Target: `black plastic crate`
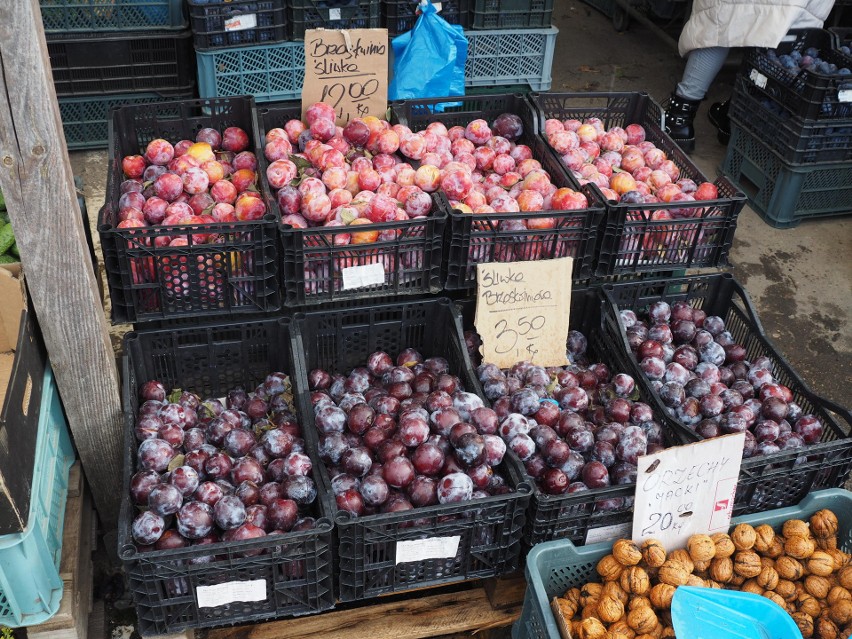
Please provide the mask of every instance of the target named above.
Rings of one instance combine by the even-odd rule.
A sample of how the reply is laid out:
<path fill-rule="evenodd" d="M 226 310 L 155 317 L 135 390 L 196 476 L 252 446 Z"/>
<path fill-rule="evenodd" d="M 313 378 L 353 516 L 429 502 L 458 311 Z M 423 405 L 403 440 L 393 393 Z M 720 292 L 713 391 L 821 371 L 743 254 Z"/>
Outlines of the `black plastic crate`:
<path fill-rule="evenodd" d="M 182 0 L 93 0 L 39 0 L 41 15 L 45 33 L 49 39 L 53 36 L 66 37 L 71 34 L 89 36 L 96 35 L 102 32 L 114 32 L 119 30 L 162 29 L 181 29 L 186 27 L 187 21 Z"/>
<path fill-rule="evenodd" d="M 146 92 L 155 92 L 162 95 L 184 93 L 195 85 L 194 57 L 191 31 L 177 32 L 139 32 L 108 34 L 95 38 L 74 38 L 52 39 L 47 42 L 56 93 L 60 97 Z"/>
<path fill-rule="evenodd" d="M 291 39 L 296 40 L 303 40 L 307 29 L 333 29 L 337 30 L 367 28 L 378 28 L 381 22 L 379 0 L 289 0 L 288 7 L 288 16 L 291 27 Z"/>
<path fill-rule="evenodd" d="M 449 214 L 448 249 L 444 260 L 446 275 L 445 288 L 449 290 L 471 289 L 476 287 L 476 264 L 570 257 L 574 258 L 573 279 L 586 279 L 594 273 L 593 262 L 599 226 L 604 215 L 603 200 L 587 187 L 580 188 L 547 149 L 538 132 L 537 116 L 525 98 L 519 94 L 454 97 L 452 101 L 461 101 L 461 105 L 446 108 L 443 112 L 434 112 L 434 105 L 447 102 L 452 98 L 431 98 L 399 102 L 392 105 L 392 120 L 409 127 L 414 131 L 424 130 L 432 121 L 441 122 L 449 128 L 456 125 L 464 126 L 474 119 L 481 118 L 491 121 L 503 113 L 513 113 L 522 118 L 524 132 L 516 142 L 530 146 L 533 158 L 540 161 L 543 169 L 549 173 L 554 185 L 583 192 L 590 206 L 583 210 L 519 213 L 467 214 L 452 209 Z M 499 228 L 503 221 L 554 220 L 552 228 L 511 231 Z"/>
<path fill-rule="evenodd" d="M 736 121 L 732 121 L 731 137 L 722 168 L 748 197 L 750 206 L 767 224 L 777 228 L 791 228 L 808 219 L 852 214 L 852 162 L 822 163 L 793 166 L 783 161 L 777 152 L 773 151 L 766 141 L 741 128 Z"/>
<path fill-rule="evenodd" d="M 433 206 L 429 216 L 405 221 L 370 224 L 369 230 L 392 237 L 362 244 L 336 245 L 335 237 L 352 233 L 351 227 L 317 227 L 301 229 L 281 224 L 280 229 L 281 254 L 280 267 L 285 306 L 291 307 L 395 295 L 418 295 L 441 292 L 442 283 L 441 274 L 444 230 L 447 218 L 447 207 L 443 198 L 433 196 Z M 262 149 L 266 131 L 283 126 L 288 119 L 301 119 L 301 103 L 293 102 L 260 107 L 256 110 L 259 136 L 257 144 L 259 149 L 258 168 L 265 190 L 270 196 L 267 201 L 268 209 L 277 211 L 277 203 L 266 180 L 267 161 Z M 344 271 L 348 268 L 373 264 L 381 265 L 385 282 L 357 288 L 345 288 Z"/>
<path fill-rule="evenodd" d="M 747 198 L 723 175 L 714 182 L 718 190 L 718 199 L 702 201 L 694 206 L 685 206 L 681 203 L 626 204 L 605 200 L 596 184 L 590 186 L 606 204 L 606 219 L 600 242 L 595 274 L 599 276 L 655 272 L 675 268 L 701 268 L 727 265 L 739 214 Z M 645 127 L 646 137 L 665 153 L 679 168 L 681 177 L 693 179 L 697 183 L 708 181 L 698 168 L 662 129 L 663 111 L 646 93 L 534 93 L 529 97 L 539 111 L 541 131 L 547 118 L 583 120 L 592 117 L 600 118 L 606 128 L 636 123 Z M 678 219 L 660 220 L 652 216 L 658 211 L 676 212 Z M 545 143 L 548 150 L 562 167 L 561 158 Z"/>
<path fill-rule="evenodd" d="M 221 396 L 236 385 L 257 385 L 273 370 L 288 373 L 295 379 L 299 365 L 291 355 L 289 319 L 269 320 L 213 326 L 132 333 L 125 338 L 124 376 L 125 436 L 123 491 L 118 533 L 118 548 L 137 613 L 139 633 L 146 636 L 176 632 L 186 629 L 250 622 L 284 616 L 314 613 L 334 608 L 332 545 L 332 521 L 320 497 L 310 508 L 318 523 L 315 529 L 246 541 L 218 543 L 172 550 L 137 552 L 129 529 L 136 512 L 128 497 L 130 480 L 136 469 L 136 441 L 134 430 L 139 385 L 156 378 L 169 389 L 178 387 L 206 396 Z M 265 581 L 266 599 L 199 608 L 197 592 L 199 587 L 259 580 Z M 314 467 L 313 475 L 318 487 L 322 480 L 316 470 L 322 463 L 309 451 Z M 302 428 L 308 427 L 297 412 Z"/>
<path fill-rule="evenodd" d="M 161 137 L 176 142 L 182 139 L 195 139 L 198 130 L 206 126 L 221 130 L 230 126 L 240 126 L 255 140 L 252 98 L 240 97 L 123 106 L 113 111 L 110 125 L 109 166 L 106 201 L 99 214 L 99 231 L 112 304 L 113 323 L 152 321 L 194 316 L 225 315 L 233 313 L 272 311 L 279 308 L 277 261 L 277 213 L 270 209 L 259 221 L 118 229 L 117 224 L 119 191 L 122 180 L 121 159 L 127 155 L 140 153 L 150 140 Z M 188 245 L 180 247 L 157 246 L 157 237 L 187 236 Z M 194 243 L 192 232 L 221 235 L 222 243 Z"/>
<path fill-rule="evenodd" d="M 253 46 L 287 40 L 286 0 L 214 0 L 210 3 L 206 0 L 187 0 L 195 48 L 202 50 L 230 47 Z"/>
<path fill-rule="evenodd" d="M 553 0 L 474 0 L 472 11 L 472 29 L 497 29 L 550 27 L 553 10 Z"/>
<path fill-rule="evenodd" d="M 463 503 L 429 506 L 402 512 L 355 517 L 339 510 L 336 518 L 339 599 L 343 601 L 353 601 L 401 591 L 511 573 L 518 567 L 525 512 L 531 491 L 518 460 L 508 452 L 498 469 L 515 492 Z M 295 383 L 302 414 L 308 416 L 305 425 L 306 443 L 311 447 L 317 447 L 317 437 L 310 400 L 307 372 L 315 368 L 344 373 L 364 363 L 369 354 L 379 349 L 394 355 L 407 347 L 418 349 L 425 357 L 439 355 L 447 359 L 452 373 L 458 375 L 466 389 L 472 392 L 477 382 L 468 364 L 458 313 L 449 298 L 410 303 L 298 314 L 293 319 L 294 352 L 303 354 L 304 365 Z M 398 543 L 406 541 L 451 536 L 460 537 L 456 557 L 396 563 Z M 325 487 L 331 485 L 324 464 L 320 469 Z"/>
<path fill-rule="evenodd" d="M 837 74 L 828 75 L 805 70 L 789 71 L 771 57 L 769 50 L 760 48 L 746 49 L 739 74 L 766 96 L 779 104 L 792 115 L 808 119 L 829 118 L 852 118 L 852 76 Z M 814 47 L 819 48 L 821 59 L 839 66 L 852 69 L 852 58 L 835 49 L 836 44 L 833 34 L 821 29 L 792 30 L 788 35 L 789 40 L 782 41 L 776 49 L 779 55 Z"/>
<path fill-rule="evenodd" d="M 763 141 L 787 163 L 795 165 L 852 160 L 852 118 L 808 120 L 791 115 L 776 102 L 768 98 L 743 77 L 738 77 L 731 97 L 729 113 L 730 118 L 742 128 Z"/>
<path fill-rule="evenodd" d="M 417 10 L 418 0 L 382 0 L 382 10 L 383 24 L 388 30 L 390 37 L 412 30 L 419 15 Z M 464 28 L 470 28 L 470 0 L 441 0 L 441 10 L 438 15 L 450 24 L 460 25 Z"/>
<path fill-rule="evenodd" d="M 662 299 L 668 302 L 685 301 L 711 315 L 722 317 L 735 342 L 745 346 L 747 361 L 760 356 L 768 356 L 772 362 L 775 381 L 788 387 L 804 414 L 814 414 L 823 422 L 824 430 L 821 442 L 798 450 L 783 451 L 769 455 L 743 459 L 737 489 L 734 510 L 735 516 L 796 504 L 813 491 L 843 486 L 852 465 L 852 413 L 812 392 L 768 338 L 745 291 L 729 273 L 721 273 L 691 277 L 608 285 L 603 287 L 607 302 L 604 325 L 606 339 L 624 350 L 633 375 L 653 401 L 652 405 L 657 411 L 665 412 L 664 404 L 641 371 L 628 345 L 626 335 L 619 322 L 619 311 L 623 309 L 642 310 L 654 301 Z M 697 442 L 701 437 L 675 419 L 674 423 L 685 437 Z"/>
<path fill-rule="evenodd" d="M 633 514 L 632 506 L 636 488 L 635 484 L 613 486 L 561 495 L 549 495 L 540 490 L 529 476 L 528 481 L 534 486 L 533 495 L 528 508 L 524 537 L 525 544 L 530 547 L 543 542 L 559 539 L 569 539 L 576 545 L 585 545 L 587 538 L 592 543 L 629 535 Z M 601 362 L 607 365 L 613 374 L 619 372 L 632 373 L 624 354 L 601 330 L 604 300 L 598 287 L 574 287 L 571 294 L 570 328 L 581 332 L 588 339 L 587 358 L 590 362 Z M 655 420 L 662 424 L 666 448 L 691 442 L 664 412 L 654 408 Z M 475 300 L 467 300 L 460 303 L 465 329 L 474 329 Z M 636 387 L 639 393 L 638 400 L 654 407 L 650 396 L 637 382 Z M 477 390 L 481 388 L 477 379 Z"/>

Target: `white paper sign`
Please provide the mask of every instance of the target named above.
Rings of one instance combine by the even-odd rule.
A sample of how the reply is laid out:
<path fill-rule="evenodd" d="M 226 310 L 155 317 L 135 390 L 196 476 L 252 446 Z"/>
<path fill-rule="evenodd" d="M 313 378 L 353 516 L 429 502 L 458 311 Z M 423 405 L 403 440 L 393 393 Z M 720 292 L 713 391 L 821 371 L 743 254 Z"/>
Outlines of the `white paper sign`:
<path fill-rule="evenodd" d="M 224 31 L 241 31 L 257 27 L 257 21 L 256 14 L 244 14 L 246 15 L 235 16 L 224 21 Z"/>
<path fill-rule="evenodd" d="M 852 90 L 838 90 L 838 101 L 843 103 L 852 102 Z"/>
<path fill-rule="evenodd" d="M 751 69 L 749 76 L 753 83 L 763 90 L 766 86 L 767 82 L 767 77 L 755 69 Z"/>
<path fill-rule="evenodd" d="M 621 524 L 616 524 L 589 529 L 586 536 L 585 543 L 587 545 L 597 543 L 603 541 L 607 541 L 611 543 L 614 539 L 624 538 L 631 535 L 632 525 L 629 521 Z"/>
<path fill-rule="evenodd" d="M 648 538 L 658 539 L 667 548 L 676 549 L 684 546 L 690 535 L 699 533 L 708 534 L 727 531 L 730 523 L 745 437 L 743 432 L 705 440 L 694 444 L 672 448 L 639 458 L 635 499 L 632 539 L 638 542 Z"/>
<path fill-rule="evenodd" d="M 383 284 L 385 283 L 385 271 L 383 263 L 373 263 L 365 265 L 349 267 L 342 269 L 343 289 L 345 290 Z"/>
<path fill-rule="evenodd" d="M 336 21 L 341 19 L 341 8 L 329 8 L 329 20 Z"/>
<path fill-rule="evenodd" d="M 398 541 L 396 547 L 396 564 L 420 561 L 430 559 L 445 559 L 455 557 L 458 551 L 461 536 L 452 536 L 448 537 L 436 537 L 417 540 Z"/>
<path fill-rule="evenodd" d="M 239 581 L 228 582 L 210 586 L 200 586 L 196 588 L 196 596 L 199 608 L 215 607 L 236 602 L 248 602 L 265 601 L 267 597 L 266 579 Z"/>

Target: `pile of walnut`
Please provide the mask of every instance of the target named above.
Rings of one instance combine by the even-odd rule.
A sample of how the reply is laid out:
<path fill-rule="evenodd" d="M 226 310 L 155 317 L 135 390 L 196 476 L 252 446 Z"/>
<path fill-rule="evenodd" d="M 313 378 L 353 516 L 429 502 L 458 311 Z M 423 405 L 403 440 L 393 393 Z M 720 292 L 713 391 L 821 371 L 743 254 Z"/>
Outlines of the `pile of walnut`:
<path fill-rule="evenodd" d="M 852 635 L 852 556 L 837 548 L 838 520 L 830 510 L 820 510 L 809 521 L 787 520 L 778 535 L 770 525 L 737 525 L 730 534 L 694 535 L 688 539 L 687 548 L 668 553 L 659 541 L 650 539 L 639 545 L 625 538 L 614 543 L 611 554 L 601 559 L 595 568 L 603 583 L 588 582 L 581 588 L 572 588 L 554 601 L 575 639 L 658 639 L 676 636 L 672 627 L 670 608 L 675 589 L 681 585 L 740 590 L 759 594 L 777 603 L 793 617 L 805 638 L 846 639 Z"/>

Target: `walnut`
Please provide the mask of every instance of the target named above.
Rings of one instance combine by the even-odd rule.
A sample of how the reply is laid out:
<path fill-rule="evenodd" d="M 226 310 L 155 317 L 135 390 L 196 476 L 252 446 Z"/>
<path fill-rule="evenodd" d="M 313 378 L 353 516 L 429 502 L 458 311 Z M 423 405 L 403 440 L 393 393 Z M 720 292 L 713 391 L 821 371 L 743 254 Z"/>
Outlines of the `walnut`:
<path fill-rule="evenodd" d="M 798 598 L 798 609 L 803 612 L 805 612 L 813 617 L 817 617 L 820 613 L 822 609 L 818 601 L 814 597 L 807 593 L 805 593 Z"/>
<path fill-rule="evenodd" d="M 816 636 L 820 639 L 838 639 L 839 635 L 839 630 L 836 624 L 828 617 L 821 617 L 817 619 L 815 630 Z"/>
<path fill-rule="evenodd" d="M 827 578 L 816 575 L 808 575 L 805 579 L 805 587 L 806 591 L 818 600 L 822 600 L 826 599 L 831 587 L 829 580 Z"/>
<path fill-rule="evenodd" d="M 834 548 L 836 549 L 832 549 L 826 550 L 832 557 L 834 561 L 834 567 L 835 571 L 839 571 L 849 563 L 851 556 L 841 550 Z"/>
<path fill-rule="evenodd" d="M 733 566 L 734 572 L 747 578 L 755 577 L 761 573 L 762 565 L 759 556 L 754 552 L 750 550 L 740 550 L 734 555 L 733 562 Z"/>
<path fill-rule="evenodd" d="M 633 610 L 640 607 L 644 606 L 648 607 L 652 607 L 649 597 L 642 595 L 637 595 L 630 598 L 628 605 L 628 610 Z"/>
<path fill-rule="evenodd" d="M 658 583 L 651 588 L 650 593 L 650 599 L 653 606 L 658 609 L 666 609 L 670 608 L 671 604 L 676 588 L 675 586 L 663 583 Z"/>
<path fill-rule="evenodd" d="M 641 546 L 641 551 L 644 561 L 649 567 L 658 568 L 663 564 L 666 559 L 666 551 L 661 542 L 655 539 L 646 539 Z"/>
<path fill-rule="evenodd" d="M 611 596 L 617 598 L 624 606 L 629 602 L 629 594 L 621 587 L 619 583 L 614 581 L 605 583 L 600 597 Z"/>
<path fill-rule="evenodd" d="M 783 597 L 787 602 L 794 601 L 797 595 L 795 584 L 791 581 L 784 579 L 779 579 L 774 591 Z"/>
<path fill-rule="evenodd" d="M 713 541 L 708 535 L 700 534 L 694 534 L 687 540 L 687 550 L 690 557 L 693 561 L 710 561 L 715 555 L 716 549 Z"/>
<path fill-rule="evenodd" d="M 803 612 L 794 612 L 792 616 L 804 639 L 808 639 L 813 636 L 814 628 L 814 620 L 812 616 Z"/>
<path fill-rule="evenodd" d="M 583 620 L 580 625 L 578 634 L 581 639 L 605 639 L 607 634 L 606 628 L 600 620 L 593 617 L 590 617 Z"/>
<path fill-rule="evenodd" d="M 787 537 L 784 547 L 786 554 L 797 559 L 807 559 L 815 550 L 815 543 L 812 538 L 798 535 L 792 535 Z"/>
<path fill-rule="evenodd" d="M 661 635 L 661 639 L 672 639 L 676 637 L 673 627 L 669 626 L 665 626 Z"/>
<path fill-rule="evenodd" d="M 814 537 L 821 539 L 833 537 L 837 535 L 839 527 L 838 520 L 835 514 L 826 508 L 815 513 L 810 519 L 810 530 Z"/>
<path fill-rule="evenodd" d="M 637 632 L 637 634 L 648 633 L 655 629 L 658 623 L 658 619 L 656 614 L 650 606 L 641 606 L 631 610 L 627 615 L 627 622 L 629 626 Z"/>
<path fill-rule="evenodd" d="M 784 543 L 785 541 L 783 537 L 777 534 L 776 533 L 775 537 L 767 550 L 764 552 L 765 556 L 775 559 L 781 557 L 784 553 Z"/>
<path fill-rule="evenodd" d="M 679 561 L 690 574 L 694 571 L 694 564 L 687 550 L 683 549 L 679 549 L 669 553 L 668 560 Z"/>
<path fill-rule="evenodd" d="M 702 561 L 698 560 L 693 560 L 693 573 L 696 574 L 703 575 L 708 570 L 710 565 L 711 560 Z M 715 545 L 714 548 L 715 551 Z"/>
<path fill-rule="evenodd" d="M 623 567 L 613 555 L 607 555 L 598 562 L 596 569 L 597 573 L 606 581 L 613 581 L 618 579 L 623 569 Z"/>
<path fill-rule="evenodd" d="M 568 620 L 572 619 L 576 615 L 578 608 L 577 602 L 572 602 L 566 599 L 562 598 L 557 598 L 556 600 L 560 611 L 565 619 Z"/>
<path fill-rule="evenodd" d="M 628 566 L 637 565 L 642 559 L 642 554 L 638 546 L 632 540 L 626 539 L 620 539 L 613 544 L 612 554 L 622 566 Z"/>
<path fill-rule="evenodd" d="M 852 600 L 852 594 L 846 589 L 841 586 L 833 586 L 830 590 L 826 598 L 827 604 L 832 605 L 842 600 Z"/>
<path fill-rule="evenodd" d="M 603 587 L 600 583 L 586 583 L 580 591 L 580 605 L 584 607 L 590 604 L 596 604 L 600 599 Z"/>
<path fill-rule="evenodd" d="M 852 600 L 846 599 L 837 602 L 829 607 L 829 616 L 832 621 L 839 625 L 843 625 L 852 621 Z"/>
<path fill-rule="evenodd" d="M 580 604 L 580 589 L 575 587 L 568 590 L 563 594 L 562 598 L 574 604 L 578 609 Z"/>
<path fill-rule="evenodd" d="M 757 583 L 756 579 L 752 578 L 747 580 L 740 588 L 741 591 L 759 595 L 763 595 L 765 589 Z"/>
<path fill-rule="evenodd" d="M 709 571 L 712 579 L 722 583 L 728 583 L 731 579 L 733 575 L 733 561 L 728 557 L 715 557 L 711 562 Z"/>
<path fill-rule="evenodd" d="M 771 558 L 767 557 L 761 556 L 761 563 L 763 567 L 770 567 L 774 568 L 775 566 L 775 560 Z"/>
<path fill-rule="evenodd" d="M 746 577 L 743 576 L 736 573 L 733 573 L 732 579 L 727 583 L 732 586 L 740 586 L 746 581 Z"/>
<path fill-rule="evenodd" d="M 580 615 L 581 621 L 589 618 L 597 618 L 597 601 L 584 606 L 581 611 Z"/>
<path fill-rule="evenodd" d="M 713 540 L 716 547 L 715 558 L 725 557 L 731 557 L 736 550 L 736 548 L 730 536 L 725 533 L 716 533 L 710 537 Z"/>
<path fill-rule="evenodd" d="M 609 634 L 609 639 L 635 639 L 635 631 L 627 625 L 626 619 L 622 619 L 609 626 L 608 630 Z"/>
<path fill-rule="evenodd" d="M 792 519 L 784 522 L 782 528 L 782 532 L 785 537 L 798 536 L 811 537 L 811 532 L 808 523 L 802 520 L 796 519 Z"/>
<path fill-rule="evenodd" d="M 772 601 L 781 607 L 782 609 L 787 610 L 787 604 L 781 596 L 774 592 L 770 590 L 766 590 L 763 594 L 764 597 Z"/>
<path fill-rule="evenodd" d="M 761 572 L 756 578 L 758 584 L 767 590 L 775 590 L 779 581 L 779 576 L 777 572 L 773 567 L 767 566 L 763 566 Z"/>
<path fill-rule="evenodd" d="M 773 528 L 765 523 L 755 528 L 756 537 L 754 546 L 754 550 L 760 553 L 766 552 L 770 547 L 775 537 L 775 532 Z"/>
<path fill-rule="evenodd" d="M 815 538 L 817 549 L 828 551 L 837 549 L 837 538 L 834 536 L 830 537 L 820 538 L 817 537 Z"/>
<path fill-rule="evenodd" d="M 650 588 L 650 580 L 646 571 L 640 566 L 632 566 L 625 569 L 622 573 L 620 583 L 622 588 L 627 592 L 638 595 L 643 595 L 647 593 Z"/>
<path fill-rule="evenodd" d="M 685 585 L 690 574 L 682 564 L 675 560 L 669 559 L 659 568 L 658 578 L 660 582 L 676 586 Z"/>
<path fill-rule="evenodd" d="M 754 528 L 748 524 L 738 524 L 731 533 L 731 538 L 737 550 L 750 550 L 754 546 L 756 539 L 756 534 Z"/>
<path fill-rule="evenodd" d="M 827 577 L 834 572 L 834 560 L 832 556 L 826 552 L 817 550 L 811 554 L 806 563 L 808 571 L 812 574 Z"/>
<path fill-rule="evenodd" d="M 840 585 L 849 590 L 852 590 L 852 566 L 848 565 L 840 569 L 837 575 L 839 585 Z"/>
<path fill-rule="evenodd" d="M 602 596 L 597 606 L 597 611 L 599 619 L 606 623 L 612 623 L 618 621 L 623 617 L 625 612 L 624 605 L 619 599 L 613 596 L 608 595 Z"/>
<path fill-rule="evenodd" d="M 798 560 L 792 557 L 784 556 L 779 558 L 776 562 L 775 568 L 781 578 L 795 581 L 801 578 L 804 574 L 804 567 Z"/>
<path fill-rule="evenodd" d="M 706 579 L 705 582 L 705 587 L 715 589 L 723 589 L 723 585 L 718 582 L 711 579 Z"/>

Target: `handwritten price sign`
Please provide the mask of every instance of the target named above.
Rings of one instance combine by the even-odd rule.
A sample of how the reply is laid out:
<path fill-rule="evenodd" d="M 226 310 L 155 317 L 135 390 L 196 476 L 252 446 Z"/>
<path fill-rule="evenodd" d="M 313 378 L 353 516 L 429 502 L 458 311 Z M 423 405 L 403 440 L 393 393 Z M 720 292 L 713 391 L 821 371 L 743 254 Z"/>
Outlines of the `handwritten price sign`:
<path fill-rule="evenodd" d="M 309 106 L 317 102 L 325 102 L 333 107 L 337 115 L 337 124 L 343 126 L 353 117 L 375 116 L 384 119 L 387 108 L 388 40 L 387 29 L 366 29 L 336 30 L 314 29 L 305 32 L 305 73 L 302 97 L 303 116 Z"/>
<path fill-rule="evenodd" d="M 633 521 L 633 539 L 638 542 L 648 538 L 659 539 L 667 549 L 683 547 L 690 536 L 697 533 L 710 534 L 727 531 L 730 523 L 745 436 L 738 433 L 710 439 L 690 445 L 670 448 L 664 451 L 639 458 Z"/>
<path fill-rule="evenodd" d="M 520 361 L 529 361 L 542 366 L 558 366 L 567 364 L 566 351 L 570 305 L 573 260 L 569 257 L 543 261 L 484 264 L 477 265 L 478 294 L 475 325 L 483 340 L 483 360 L 501 367 L 510 367 Z"/>

